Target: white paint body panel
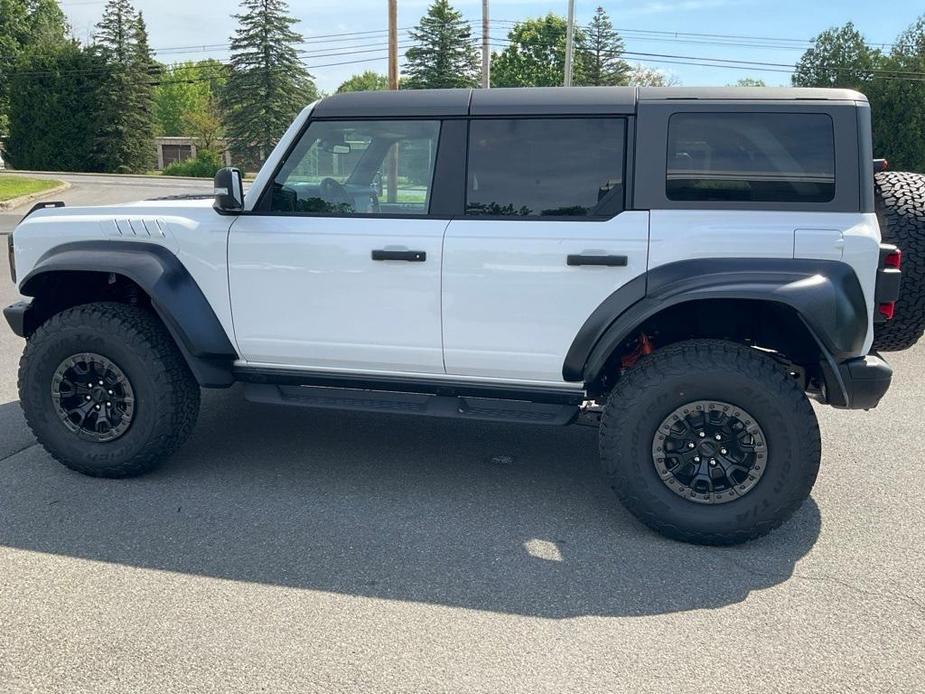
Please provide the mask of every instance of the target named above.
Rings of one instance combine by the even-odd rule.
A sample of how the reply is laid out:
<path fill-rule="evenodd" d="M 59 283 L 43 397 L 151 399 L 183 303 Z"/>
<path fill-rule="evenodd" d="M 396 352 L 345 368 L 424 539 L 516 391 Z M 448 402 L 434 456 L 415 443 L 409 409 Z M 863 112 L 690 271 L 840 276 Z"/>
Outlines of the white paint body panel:
<path fill-rule="evenodd" d="M 454 220 L 447 230 L 444 248 L 443 290 L 443 321 L 444 353 L 447 374 L 526 381 L 562 383 L 562 366 L 569 348 L 584 322 L 606 297 L 646 270 L 649 212 L 631 210 L 605 222 Z M 624 255 L 629 259 L 626 267 L 566 266 L 566 256 L 571 254 Z"/>
<path fill-rule="evenodd" d="M 655 210 L 651 212 L 650 232 L 649 269 L 670 263 L 695 258 L 812 258 L 841 260 L 851 265 L 858 277 L 868 306 L 867 338 L 860 356 L 869 352 L 873 341 L 873 311 L 877 268 L 879 260 L 880 229 L 875 214 L 848 213 L 709 210 Z"/>
<path fill-rule="evenodd" d="M 18 279 L 20 283 L 45 253 L 60 245 L 78 241 L 103 240 L 124 243 L 151 243 L 164 246 L 175 254 L 200 287 L 232 343 L 234 334 L 228 290 L 226 247 L 229 227 L 235 218 L 218 215 L 212 208 L 212 199 L 204 200 L 180 200 L 148 201 L 114 206 L 57 208 L 36 211 L 17 227 L 14 238 Z"/>
<path fill-rule="evenodd" d="M 286 366 L 386 372 L 443 373 L 440 302 L 440 275 L 444 230 L 449 222 L 435 219 L 335 218 L 254 215 L 240 217 L 232 228 L 228 249 L 230 285 L 239 353 L 247 362 L 270 363 Z M 426 262 L 372 261 L 371 252 L 375 249 L 425 251 Z"/>

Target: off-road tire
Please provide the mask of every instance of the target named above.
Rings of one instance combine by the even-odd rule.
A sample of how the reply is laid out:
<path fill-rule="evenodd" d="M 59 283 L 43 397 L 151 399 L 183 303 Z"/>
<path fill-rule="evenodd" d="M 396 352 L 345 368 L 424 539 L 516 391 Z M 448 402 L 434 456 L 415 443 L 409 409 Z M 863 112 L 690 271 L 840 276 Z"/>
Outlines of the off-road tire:
<path fill-rule="evenodd" d="M 600 450 L 603 471 L 623 505 L 645 525 L 671 538 L 692 543 L 712 545 L 737 544 L 766 534 L 786 521 L 810 494 L 819 468 L 821 449 L 820 434 L 814 411 L 801 388 L 776 361 L 752 348 L 719 340 L 690 340 L 665 347 L 643 358 L 620 378 L 604 405 L 600 431 Z M 674 492 L 660 479 L 653 462 L 653 440 L 662 421 L 680 406 L 705 399 L 729 403 L 747 410 L 760 423 L 767 440 L 766 469 L 754 487 L 741 497 L 727 503 L 709 504 L 692 502 Z"/>
<path fill-rule="evenodd" d="M 94 303 L 77 306 L 57 314 L 39 327 L 29 338 L 20 363 L 18 385 L 21 402 L 27 423 L 41 445 L 57 460 L 72 470 L 95 477 L 121 478 L 139 475 L 154 469 L 176 450 L 188 437 L 197 419 L 200 402 L 200 388 L 169 334 L 155 315 L 143 308 L 117 303 Z M 112 361 L 124 372 L 134 390 L 135 410 L 130 426 L 119 438 L 104 442 L 84 440 L 66 427 L 56 411 L 51 392 L 53 373 L 68 356 L 86 352 L 96 353 Z"/>
<path fill-rule="evenodd" d="M 902 281 L 899 299 L 896 304 L 894 318 L 884 323 L 875 324 L 873 348 L 883 351 L 898 351 L 908 349 L 920 339 L 925 331 L 925 175 L 905 172 L 879 172 L 875 177 L 876 208 L 883 241 L 897 246 L 902 252 Z"/>

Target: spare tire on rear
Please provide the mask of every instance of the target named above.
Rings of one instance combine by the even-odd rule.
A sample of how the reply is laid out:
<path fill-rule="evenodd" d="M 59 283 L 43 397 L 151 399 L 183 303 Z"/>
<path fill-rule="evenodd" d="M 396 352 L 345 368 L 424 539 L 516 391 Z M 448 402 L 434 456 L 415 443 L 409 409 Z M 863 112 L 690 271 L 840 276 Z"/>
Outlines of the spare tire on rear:
<path fill-rule="evenodd" d="M 883 242 L 896 245 L 902 252 L 902 280 L 899 299 L 896 304 L 894 318 L 884 323 L 875 324 L 873 349 L 884 351 L 898 351 L 910 348 L 921 338 L 925 329 L 925 175 L 905 172 L 880 172 L 875 175 L 876 210 Z"/>

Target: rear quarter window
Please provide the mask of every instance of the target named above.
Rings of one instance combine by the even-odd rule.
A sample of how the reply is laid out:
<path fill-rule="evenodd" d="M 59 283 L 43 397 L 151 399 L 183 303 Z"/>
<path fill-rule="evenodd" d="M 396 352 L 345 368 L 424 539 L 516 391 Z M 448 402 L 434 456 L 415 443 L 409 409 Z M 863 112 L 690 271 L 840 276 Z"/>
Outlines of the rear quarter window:
<path fill-rule="evenodd" d="M 835 143 L 833 122 L 829 115 L 816 113 L 698 113 L 675 113 L 669 119 L 666 194 L 670 201 L 720 201 L 794 203 L 826 203 L 835 198 Z"/>

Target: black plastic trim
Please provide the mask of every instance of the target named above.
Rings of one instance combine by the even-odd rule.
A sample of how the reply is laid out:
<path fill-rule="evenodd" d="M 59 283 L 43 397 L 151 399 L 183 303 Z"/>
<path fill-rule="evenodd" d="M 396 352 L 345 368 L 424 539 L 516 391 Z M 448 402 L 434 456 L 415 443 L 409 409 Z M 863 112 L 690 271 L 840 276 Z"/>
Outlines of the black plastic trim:
<path fill-rule="evenodd" d="M 125 276 L 137 284 L 150 298 L 152 306 L 167 327 L 201 385 L 221 387 L 232 384 L 231 364 L 237 357 L 237 353 L 201 289 L 176 256 L 168 250 L 155 244 L 111 241 L 82 241 L 58 246 L 41 257 L 33 269 L 22 281 L 19 291 L 26 296 L 36 296 L 39 289 L 39 280 L 50 273 L 63 272 L 103 272 Z"/>
<path fill-rule="evenodd" d="M 242 365 L 234 368 L 235 379 L 243 382 L 282 385 L 316 386 L 380 391 L 484 398 L 558 404 L 580 405 L 584 399 L 584 391 L 556 386 L 533 386 L 464 381 L 421 377 L 360 374 L 349 372 L 330 372 Z"/>
<path fill-rule="evenodd" d="M 861 409 L 868 410 L 876 407 L 891 385 L 892 369 L 887 362 L 875 353 L 852 359 L 842 362 L 838 367 L 839 374 L 845 390 L 846 400 L 844 404 L 829 402 L 837 407 L 848 409 Z"/>
<path fill-rule="evenodd" d="M 25 325 L 26 325 L 27 315 L 31 309 L 32 300 L 25 300 L 13 304 L 3 309 L 3 314 L 14 334 L 20 337 L 26 337 L 27 333 Z"/>
<path fill-rule="evenodd" d="M 20 221 L 21 223 L 36 211 L 44 209 L 48 209 L 61 208 L 66 206 L 65 202 L 61 201 L 43 201 L 35 203 L 23 217 Z"/>
<path fill-rule="evenodd" d="M 600 377 L 612 352 L 633 334 L 634 330 L 646 320 L 664 309 L 684 302 L 707 299 L 749 299 L 775 302 L 794 308 L 823 348 L 839 362 L 862 350 L 868 327 L 867 305 L 858 279 L 851 267 L 840 261 L 760 258 L 750 259 L 730 258 L 685 260 L 660 266 L 626 284 L 610 296 L 591 314 L 575 338 L 563 364 L 563 376 L 565 381 L 593 383 Z"/>

